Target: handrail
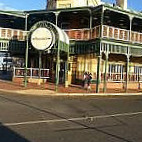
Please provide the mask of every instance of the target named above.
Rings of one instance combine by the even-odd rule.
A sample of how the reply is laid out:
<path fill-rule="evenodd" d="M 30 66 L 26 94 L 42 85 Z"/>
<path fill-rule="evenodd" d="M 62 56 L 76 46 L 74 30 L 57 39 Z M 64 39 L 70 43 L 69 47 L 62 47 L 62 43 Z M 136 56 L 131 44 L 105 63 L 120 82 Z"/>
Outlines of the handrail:
<path fill-rule="evenodd" d="M 39 78 L 44 79 L 51 78 L 49 76 L 49 72 L 50 70 L 49 69 L 45 69 L 41 68 L 39 72 L 39 68 L 27 68 L 27 77 L 30 78 Z M 23 78 L 25 75 L 25 68 L 23 68 L 13 67 L 13 76 L 15 77 L 19 77 Z"/>
<path fill-rule="evenodd" d="M 126 80 L 126 73 L 125 72 L 121 73 L 109 73 L 111 72 L 107 73 L 107 81 L 110 82 L 125 82 Z M 128 81 L 131 82 L 142 82 L 142 74 L 137 74 L 139 73 L 135 74 L 137 73 L 129 73 L 128 77 Z M 104 73 L 102 73 L 101 75 L 101 79 L 103 82 L 104 78 Z"/>
<path fill-rule="evenodd" d="M 104 25 L 103 26 L 103 31 L 102 29 L 103 33 L 103 37 L 115 39 L 120 40 L 129 41 L 130 31 L 125 29 L 118 28 L 110 26 Z"/>
<path fill-rule="evenodd" d="M 137 32 L 133 31 L 132 30 L 130 35 L 130 31 L 125 29 L 115 27 L 106 25 L 103 25 L 102 28 L 102 36 L 105 38 L 115 39 L 117 40 L 130 41 L 134 43 L 142 43 L 142 33 Z M 75 29 L 63 29 L 68 35 L 71 41 L 72 40 L 89 40 L 99 38 L 101 34 L 100 33 L 100 25 L 96 26 L 91 29 L 89 28 Z M 27 31 L 22 30 L 18 29 L 4 28 L 0 27 L 0 38 L 12 40 L 15 39 L 25 41 L 27 33 Z M 131 39 L 130 37 L 131 34 Z"/>
<path fill-rule="evenodd" d="M 11 40 L 12 38 L 12 40 L 15 39 L 24 41 L 26 38 L 26 36 L 27 32 L 23 30 L 18 29 L 4 28 L 0 27 L 0 38 L 7 39 Z"/>
<path fill-rule="evenodd" d="M 102 34 L 103 38 L 105 38 L 119 40 L 126 41 L 137 43 L 142 43 L 142 33 L 137 32 L 133 31 L 131 31 L 131 39 L 130 36 L 130 30 L 128 30 L 124 29 L 111 26 L 105 25 L 103 25 L 102 28 L 103 28 L 102 31 L 103 33 Z M 98 26 L 96 26 L 91 29 L 87 28 L 79 29 L 64 29 L 64 30 L 68 35 L 71 41 L 72 40 L 89 40 L 99 38 L 101 34 L 100 33 L 100 25 Z"/>
<path fill-rule="evenodd" d="M 84 29 L 66 29 L 64 30 L 67 34 L 69 36 L 70 40 L 89 40 L 90 38 L 90 29 L 86 28 L 82 28 Z"/>

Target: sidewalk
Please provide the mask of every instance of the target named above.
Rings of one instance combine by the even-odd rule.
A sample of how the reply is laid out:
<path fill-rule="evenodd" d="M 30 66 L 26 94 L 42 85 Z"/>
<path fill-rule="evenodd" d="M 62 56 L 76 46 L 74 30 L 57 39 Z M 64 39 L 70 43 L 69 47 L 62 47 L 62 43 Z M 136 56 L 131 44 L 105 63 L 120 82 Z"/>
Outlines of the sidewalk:
<path fill-rule="evenodd" d="M 125 92 L 126 91 L 120 88 L 123 88 L 119 85 L 121 84 L 108 84 L 108 88 L 106 93 L 104 94 L 102 90 L 102 83 L 100 86 L 100 93 L 98 94 L 95 93 L 95 86 L 96 85 L 92 86 L 91 90 L 87 90 L 85 89 L 80 85 L 71 85 L 67 88 L 66 89 L 63 85 L 59 85 L 58 90 L 58 92 L 55 92 L 55 84 L 53 83 L 48 82 L 44 84 L 39 85 L 31 83 L 28 83 L 27 87 L 25 89 L 24 84 L 21 84 L 8 81 L 0 80 L 0 90 L 1 92 L 14 93 L 23 94 L 40 95 L 98 95 L 104 96 L 111 95 L 138 95 L 142 94 L 142 89 L 138 90 L 136 85 L 135 88 L 133 83 L 133 87 L 129 88 L 129 89 L 126 94 Z"/>

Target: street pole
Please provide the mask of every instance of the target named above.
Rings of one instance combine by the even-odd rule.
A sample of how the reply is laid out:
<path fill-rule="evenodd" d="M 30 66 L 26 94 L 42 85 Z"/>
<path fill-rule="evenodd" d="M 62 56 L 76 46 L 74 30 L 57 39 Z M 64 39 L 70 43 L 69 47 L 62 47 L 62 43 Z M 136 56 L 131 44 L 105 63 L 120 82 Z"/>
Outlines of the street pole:
<path fill-rule="evenodd" d="M 127 59 L 126 68 L 126 77 L 125 88 L 125 92 L 127 92 L 128 88 L 129 76 L 129 67 L 130 57 L 131 56 L 127 55 Z"/>
<path fill-rule="evenodd" d="M 58 92 L 59 79 L 60 65 L 60 42 L 58 40 L 57 50 L 57 54 L 56 67 L 56 80 L 55 91 Z"/>
<path fill-rule="evenodd" d="M 27 32 L 26 39 L 26 46 L 25 59 L 25 68 L 24 81 L 24 86 L 27 87 L 27 75 L 28 61 L 28 45 L 29 47 L 28 42 L 28 34 Z M 27 24 L 28 20 L 28 16 L 26 13 L 25 24 L 25 31 L 29 30 L 28 29 Z"/>
<path fill-rule="evenodd" d="M 67 59 L 67 61 L 65 63 L 65 86 L 67 89 L 68 85 L 68 76 L 69 64 L 69 46 L 68 46 Z"/>
<path fill-rule="evenodd" d="M 99 91 L 100 87 L 99 89 L 101 78 L 101 69 L 100 71 L 101 65 L 101 55 L 100 55 L 96 58 L 98 58 L 97 67 L 97 76 L 96 89 L 96 93 L 99 93 Z"/>
<path fill-rule="evenodd" d="M 105 94 L 107 87 L 107 80 L 108 66 L 108 53 L 106 53 L 105 56 L 106 57 L 105 62 L 105 67 L 104 80 L 104 84 L 103 91 Z"/>
<path fill-rule="evenodd" d="M 40 81 L 41 77 L 41 57 L 42 51 L 39 51 L 39 75 L 38 73 L 39 77 L 39 80 L 38 85 L 42 84 L 41 83 Z"/>

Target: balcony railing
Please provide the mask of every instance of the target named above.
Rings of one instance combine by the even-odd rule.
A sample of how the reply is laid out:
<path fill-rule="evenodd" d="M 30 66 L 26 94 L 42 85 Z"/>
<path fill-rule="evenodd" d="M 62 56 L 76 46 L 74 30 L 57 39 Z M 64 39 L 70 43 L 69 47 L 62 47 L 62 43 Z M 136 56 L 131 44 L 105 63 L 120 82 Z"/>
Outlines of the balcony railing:
<path fill-rule="evenodd" d="M 142 33 L 132 31 L 131 34 L 129 30 L 117 28 L 115 27 L 104 25 L 102 27 L 102 37 L 110 39 L 120 40 L 125 41 L 130 41 L 136 43 L 142 43 Z M 64 30 L 67 34 L 69 36 L 70 40 L 89 40 L 99 38 L 101 36 L 100 31 L 100 27 L 102 26 L 97 26 L 91 29 L 87 28 L 81 29 L 70 29 Z M 26 36 L 27 32 L 22 30 L 7 28 L 1 28 L 0 26 L 0 38 L 5 39 L 14 40 L 12 39 L 18 40 L 22 40 L 23 42 L 26 38 Z M 130 37 L 131 35 L 131 39 Z"/>
<path fill-rule="evenodd" d="M 105 38 L 111 39 L 124 41 L 128 41 L 136 43 L 142 43 L 142 33 L 131 31 L 131 32 L 128 30 L 114 27 L 105 25 L 103 25 L 102 28 L 102 37 Z M 70 40 L 89 40 L 99 38 L 101 36 L 100 31 L 100 27 L 102 26 L 97 26 L 91 29 L 72 29 L 64 30 L 67 34 L 69 36 Z M 131 35 L 131 39 L 130 37 Z"/>
<path fill-rule="evenodd" d="M 107 81 L 110 82 L 125 82 L 126 80 L 126 73 L 125 72 L 123 73 L 108 73 L 107 76 Z M 142 82 L 142 74 L 130 73 L 129 72 L 128 81 L 131 82 Z M 102 73 L 101 75 L 101 79 L 103 82 L 104 78 L 104 73 Z"/>
<path fill-rule="evenodd" d="M 133 32 L 132 30 L 131 35 L 131 41 L 137 43 L 142 43 L 142 33 L 137 32 Z"/>
<path fill-rule="evenodd" d="M 13 40 L 19 40 L 24 41 L 26 38 L 26 31 L 16 29 L 6 28 L 1 28 L 0 26 L 0 38 L 4 39 Z"/>
<path fill-rule="evenodd" d="M 129 34 L 130 36 L 129 32 L 130 34 L 129 30 L 122 29 L 109 26 L 103 25 L 103 31 L 102 29 L 103 33 L 103 37 L 109 38 L 112 39 L 121 40 L 125 41 L 129 41 Z"/>
<path fill-rule="evenodd" d="M 49 69 L 40 69 L 39 71 L 39 68 L 27 68 L 27 77 L 30 78 L 38 78 L 45 79 L 49 78 Z M 23 78 L 25 75 L 25 69 L 24 68 L 20 68 L 14 67 L 13 69 L 13 73 L 14 77 L 19 77 Z"/>
<path fill-rule="evenodd" d="M 78 40 L 89 40 L 90 38 L 90 29 L 72 29 L 70 30 L 64 30 L 67 34 L 69 36 L 70 40 L 75 40 L 73 39 Z"/>

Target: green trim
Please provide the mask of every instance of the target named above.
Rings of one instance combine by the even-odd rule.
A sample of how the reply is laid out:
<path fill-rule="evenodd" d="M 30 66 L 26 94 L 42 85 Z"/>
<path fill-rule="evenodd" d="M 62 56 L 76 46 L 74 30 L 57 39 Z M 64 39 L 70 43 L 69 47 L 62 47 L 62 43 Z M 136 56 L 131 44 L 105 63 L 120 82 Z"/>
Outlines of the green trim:
<path fill-rule="evenodd" d="M 24 11 L 4 11 L 0 10 L 0 14 L 2 14 L 14 16 L 18 17 L 25 18 L 26 13 L 25 15 Z"/>
<path fill-rule="evenodd" d="M 96 89 L 96 93 L 99 93 L 100 87 L 101 75 L 100 77 L 101 73 L 100 69 L 101 63 L 101 58 L 103 57 L 99 56 L 98 55 L 97 68 L 97 76 Z"/>
<path fill-rule="evenodd" d="M 141 48 L 142 46 L 142 44 L 138 43 L 133 43 L 129 41 L 124 41 L 112 39 L 104 38 L 100 40 L 102 41 L 100 42 L 104 43 L 116 45 L 125 46 L 130 46 L 138 48 Z"/>
<path fill-rule="evenodd" d="M 131 15 L 132 17 L 132 15 L 139 18 L 142 18 L 142 13 L 137 11 L 128 9 L 129 10 L 125 10 L 117 6 L 112 6 L 112 4 L 110 4 L 104 3 L 106 4 L 102 4 L 100 5 L 95 7 L 91 7 L 90 5 L 90 7 L 86 7 L 85 5 L 85 7 L 81 7 L 67 8 L 54 9 L 48 10 L 38 10 L 24 11 L 24 13 L 31 14 L 36 14 L 54 12 L 52 13 L 60 12 L 64 12 L 79 11 L 83 11 L 88 10 L 88 11 L 92 10 L 92 11 L 97 9 L 98 10 L 99 10 L 103 7 L 105 7 L 105 9 L 113 10 L 113 11 L 121 13 L 127 15 Z"/>
<path fill-rule="evenodd" d="M 82 41 L 76 42 L 78 41 L 74 42 L 71 42 L 69 50 L 70 52 L 70 54 L 81 54 L 94 53 L 99 54 L 100 52 L 100 42 L 96 40 L 95 42 L 93 41 L 84 41 L 80 42 Z"/>
<path fill-rule="evenodd" d="M 25 11 L 25 13 L 32 14 L 38 14 L 43 13 L 54 12 L 52 13 L 59 12 L 65 12 L 78 11 L 92 10 L 95 8 L 93 7 L 76 7 L 72 8 L 63 8 L 57 9 L 43 10 L 37 10 Z M 95 9 L 97 8 L 96 6 Z M 98 7 L 100 7 L 99 5 Z"/>
<path fill-rule="evenodd" d="M 110 4 L 105 3 L 107 4 L 103 4 L 104 7 L 114 11 L 117 12 L 119 12 L 126 15 L 131 15 L 135 16 L 139 18 L 142 18 L 142 13 L 134 10 L 130 10 L 130 9 L 125 10 L 120 7 L 116 6 L 113 6 Z"/>

